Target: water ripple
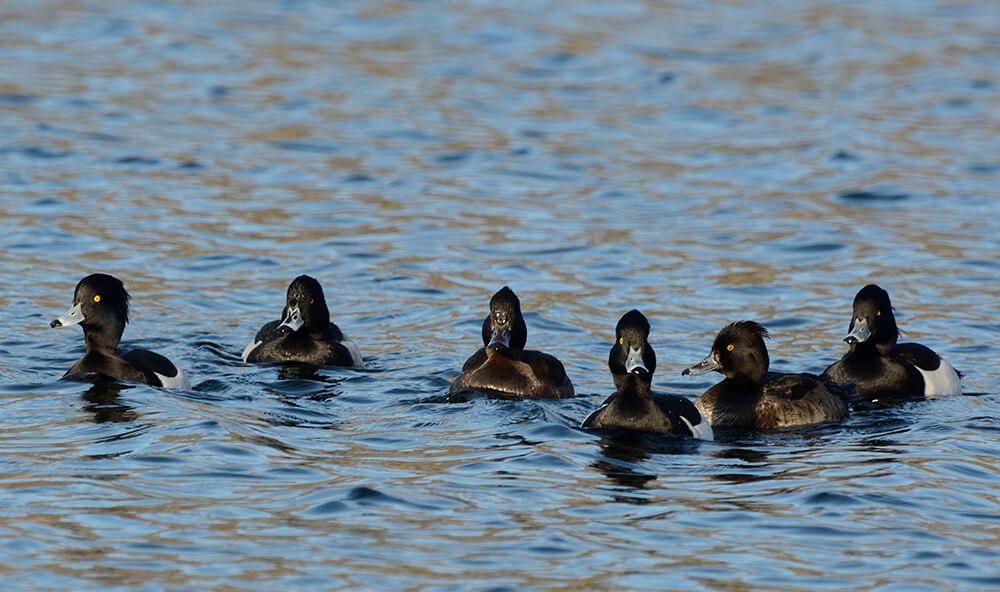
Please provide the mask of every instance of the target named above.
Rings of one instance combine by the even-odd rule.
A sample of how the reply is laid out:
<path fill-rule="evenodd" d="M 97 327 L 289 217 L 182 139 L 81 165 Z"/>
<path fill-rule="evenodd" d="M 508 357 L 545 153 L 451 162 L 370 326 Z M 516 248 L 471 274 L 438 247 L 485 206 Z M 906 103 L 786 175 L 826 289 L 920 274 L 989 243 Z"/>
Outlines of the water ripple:
<path fill-rule="evenodd" d="M 0 84 L 0 207 L 0 305 L 7 329 L 0 350 L 0 481 L 6 492 L 0 527 L 5 590 L 339 589 L 349 590 L 977 589 L 997 587 L 997 403 L 996 208 L 997 70 L 994 4 L 721 2 L 709 6 L 640 2 L 378 4 L 374 3 L 109 4 L 98 11 L 64 0 L 44 11 L 23 0 L 5 6 Z M 578 424 L 614 390 L 606 359 L 618 317 L 638 307 L 651 319 L 658 388 L 694 398 L 716 379 L 682 379 L 680 369 L 704 356 L 721 325 L 754 318 L 772 330 L 771 363 L 781 370 L 819 372 L 847 350 L 842 340 L 856 288 L 873 280 L 888 288 L 907 339 L 927 343 L 963 372 L 966 396 L 861 408 L 840 424 L 776 433 L 719 432 L 715 442 L 581 430 Z M 158 350 L 184 367 L 195 385 L 192 391 L 59 380 L 84 349 L 80 329 L 49 330 L 47 321 L 68 308 L 76 280 L 98 270 L 121 276 L 133 296 L 126 344 Z M 532 346 L 560 356 L 578 396 L 552 402 L 448 396 L 448 384 L 478 346 L 490 295 L 505 283 L 519 293 Z M 363 370 L 243 364 L 239 354 L 261 325 L 280 316 L 289 280 L 304 272 L 321 279 L 333 318 L 365 352 Z"/>

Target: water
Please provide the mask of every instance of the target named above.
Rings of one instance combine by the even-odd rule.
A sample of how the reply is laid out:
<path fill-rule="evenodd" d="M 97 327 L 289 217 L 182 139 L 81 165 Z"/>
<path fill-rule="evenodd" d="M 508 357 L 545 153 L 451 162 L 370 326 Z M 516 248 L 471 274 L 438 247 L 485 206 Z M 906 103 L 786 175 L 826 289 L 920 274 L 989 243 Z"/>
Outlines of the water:
<path fill-rule="evenodd" d="M 0 202 L 4 212 L 0 257 L 0 311 L 6 331 L 0 347 L 0 579 L 5 590 L 346 590 L 979 589 L 1000 587 L 998 284 L 1000 9 L 992 3 L 886 2 L 541 3 L 83 2 L 7 2 L 0 11 Z M 908 339 L 929 344 L 965 373 L 965 395 L 858 413 L 839 424 L 789 432 L 722 435 L 718 441 L 607 441 L 574 427 L 613 390 L 605 362 L 617 317 L 636 306 L 652 320 L 659 389 L 696 397 L 713 377 L 680 378 L 679 370 L 707 355 L 714 334 L 727 322 L 749 317 L 770 328 L 773 367 L 818 372 L 841 354 L 854 292 L 870 280 L 888 288 Z M 121 276 L 134 297 L 126 342 L 156 349 L 183 365 L 195 383 L 190 393 L 131 384 L 105 390 L 58 380 L 83 350 L 79 329 L 50 330 L 47 322 L 68 308 L 76 281 L 95 270 Z M 506 283 L 522 297 L 532 346 L 560 355 L 578 391 L 571 401 L 444 401 L 449 382 L 475 347 L 490 294 Z M 260 325 L 278 316 L 288 282 L 303 272 L 321 279 L 335 319 L 366 354 L 365 369 L 300 372 L 242 365 L 238 355 Z"/>

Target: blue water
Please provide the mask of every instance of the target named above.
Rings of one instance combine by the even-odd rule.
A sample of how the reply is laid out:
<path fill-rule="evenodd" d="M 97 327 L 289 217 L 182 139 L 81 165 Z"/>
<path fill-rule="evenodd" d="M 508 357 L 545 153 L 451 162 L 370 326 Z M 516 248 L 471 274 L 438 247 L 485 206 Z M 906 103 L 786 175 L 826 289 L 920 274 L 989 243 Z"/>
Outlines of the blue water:
<path fill-rule="evenodd" d="M 929 2 L 351 2 L 54 2 L 9 1 L 0 10 L 0 319 L 0 578 L 4 590 L 857 590 L 987 589 L 1000 587 L 1000 346 L 997 218 L 1000 213 L 1000 4 Z M 773 368 L 817 372 L 842 354 L 853 295 L 868 281 L 888 288 L 907 339 L 928 344 L 964 373 L 965 395 L 855 413 L 842 423 L 788 432 L 729 434 L 709 443 L 677 439 L 610 441 L 575 428 L 614 388 L 605 363 L 618 317 L 635 306 L 651 320 L 659 390 L 696 397 L 714 377 L 682 378 L 679 370 L 705 357 L 716 332 L 729 321 L 754 318 L 770 329 Z M 75 282 L 96 270 L 121 276 L 134 299 L 125 343 L 156 349 L 182 365 L 194 381 L 190 392 L 127 384 L 104 389 L 58 379 L 83 351 L 80 330 L 47 327 L 70 306 Z M 445 400 L 449 382 L 476 347 L 490 295 L 505 283 L 520 294 L 531 346 L 561 357 L 579 396 L 559 401 Z M 278 317 L 289 280 L 305 272 L 322 281 L 334 319 L 366 353 L 365 369 L 301 371 L 244 366 L 238 355 L 262 323 Z"/>

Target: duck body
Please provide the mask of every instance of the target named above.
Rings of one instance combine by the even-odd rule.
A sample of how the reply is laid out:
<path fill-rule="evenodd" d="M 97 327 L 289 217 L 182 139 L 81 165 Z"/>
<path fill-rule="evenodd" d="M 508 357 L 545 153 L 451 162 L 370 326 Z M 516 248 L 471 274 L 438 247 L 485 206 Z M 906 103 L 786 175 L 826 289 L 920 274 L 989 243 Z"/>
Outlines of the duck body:
<path fill-rule="evenodd" d="M 74 303 L 67 313 L 51 322 L 50 327 L 64 327 L 78 324 L 83 328 L 86 352 L 65 374 L 64 378 L 91 381 L 109 378 L 147 384 L 154 386 L 190 389 L 190 384 L 184 372 L 164 356 L 146 349 L 135 349 L 119 353 L 118 348 L 125 326 L 128 322 L 128 305 L 130 298 L 121 281 L 113 276 L 98 273 L 87 276 L 78 283 L 74 292 Z"/>
<path fill-rule="evenodd" d="M 888 293 L 872 283 L 861 289 L 856 296 L 848 335 L 844 339 L 851 348 L 843 357 L 825 370 L 821 377 L 834 382 L 854 382 L 855 392 L 866 400 L 873 401 L 913 397 L 928 397 L 961 393 L 961 375 L 931 349 L 918 343 L 897 343 L 899 333 Z"/>
<path fill-rule="evenodd" d="M 763 326 L 753 321 L 738 321 L 722 329 L 714 341 L 710 355 L 701 362 L 684 370 L 682 374 L 699 374 L 715 370 L 723 374 L 726 378 L 710 388 L 695 401 L 695 405 L 714 428 L 775 429 L 799 427 L 841 420 L 849 413 L 847 390 L 812 374 L 788 374 L 768 371 L 769 359 L 764 339 L 770 336 Z"/>
<path fill-rule="evenodd" d="M 649 391 L 647 396 L 637 396 L 633 393 L 616 392 L 607 399 L 600 408 L 585 419 L 580 427 L 587 428 L 614 428 L 648 432 L 671 433 L 689 436 L 705 440 L 714 440 L 714 435 L 710 424 L 691 401 L 681 396 L 660 393 Z"/>
<path fill-rule="evenodd" d="M 777 429 L 818 424 L 843 419 L 849 412 L 846 393 L 836 385 L 829 384 L 812 374 L 785 374 L 768 372 L 762 383 L 757 384 L 742 380 L 727 378 L 710 388 L 695 401 L 694 405 L 708 420 L 711 425 L 717 428 Z"/>
<path fill-rule="evenodd" d="M 514 357 L 509 350 L 504 351 L 482 347 L 463 364 L 462 372 L 452 383 L 449 391 L 454 392 L 461 390 L 479 390 L 502 396 L 506 395 L 518 397 L 541 398 L 558 398 L 573 397 L 574 390 L 562 364 L 557 358 L 539 351 L 529 350 L 522 351 L 520 357 Z"/>
<path fill-rule="evenodd" d="M 289 286 L 281 319 L 269 322 L 262 326 L 254 338 L 243 351 L 242 358 L 245 363 L 269 363 L 294 362 L 320 366 L 362 367 L 363 359 L 357 345 L 345 336 L 338 326 L 330 320 L 329 312 L 321 285 L 312 277 L 304 275 L 293 280 Z"/>
<path fill-rule="evenodd" d="M 467 359 L 460 374 L 452 381 L 449 392 L 468 390 L 481 391 L 494 396 L 520 398 L 562 398 L 574 396 L 574 389 L 562 363 L 554 356 L 538 351 L 524 349 L 527 333 L 518 298 L 511 289 L 505 286 L 491 297 L 490 312 L 484 321 L 482 333 L 484 346 Z"/>
<path fill-rule="evenodd" d="M 714 439 L 713 429 L 690 400 L 680 396 L 653 392 L 650 386 L 656 363 L 655 352 L 648 342 L 649 326 L 648 320 L 636 309 L 623 315 L 616 328 L 616 342 L 612 347 L 609 356 L 609 365 L 617 391 L 608 398 L 601 407 L 584 420 L 581 428 L 611 428 L 637 431 L 679 434 L 706 440 Z"/>
<path fill-rule="evenodd" d="M 132 349 L 120 354 L 111 355 L 101 352 L 88 352 L 70 368 L 64 376 L 68 378 L 89 381 L 99 380 L 102 376 L 122 380 L 152 385 L 179 388 L 190 388 L 182 372 L 167 358 L 155 352 L 144 349 Z"/>
<path fill-rule="evenodd" d="M 324 365 L 335 366 L 360 367 L 363 363 L 360 351 L 354 342 L 346 338 L 338 326 L 331 322 L 324 331 L 311 332 L 290 330 L 281 320 L 275 320 L 264 325 L 244 351 L 243 360 L 248 363 L 291 362 L 306 363 L 319 366 Z"/>

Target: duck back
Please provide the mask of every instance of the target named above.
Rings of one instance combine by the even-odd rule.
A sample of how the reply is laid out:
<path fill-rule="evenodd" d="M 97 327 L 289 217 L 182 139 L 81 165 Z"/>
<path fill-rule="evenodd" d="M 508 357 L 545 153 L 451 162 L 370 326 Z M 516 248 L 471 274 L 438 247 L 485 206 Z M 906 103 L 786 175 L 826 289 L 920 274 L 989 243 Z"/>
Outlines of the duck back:
<path fill-rule="evenodd" d="M 501 396 L 540 398 L 559 398 L 570 397 L 574 395 L 573 385 L 566 374 L 563 365 L 555 358 L 547 354 L 531 350 L 524 351 L 520 359 L 511 358 L 500 352 L 481 348 L 467 360 L 460 375 L 453 381 L 449 391 L 478 390 Z"/>
<path fill-rule="evenodd" d="M 828 385 L 817 376 L 809 374 L 785 374 L 768 372 L 762 384 L 740 386 L 727 379 L 711 388 L 694 403 L 713 427 L 773 429 L 811 425 L 844 419 L 849 411 L 845 392 L 832 385 Z"/>

